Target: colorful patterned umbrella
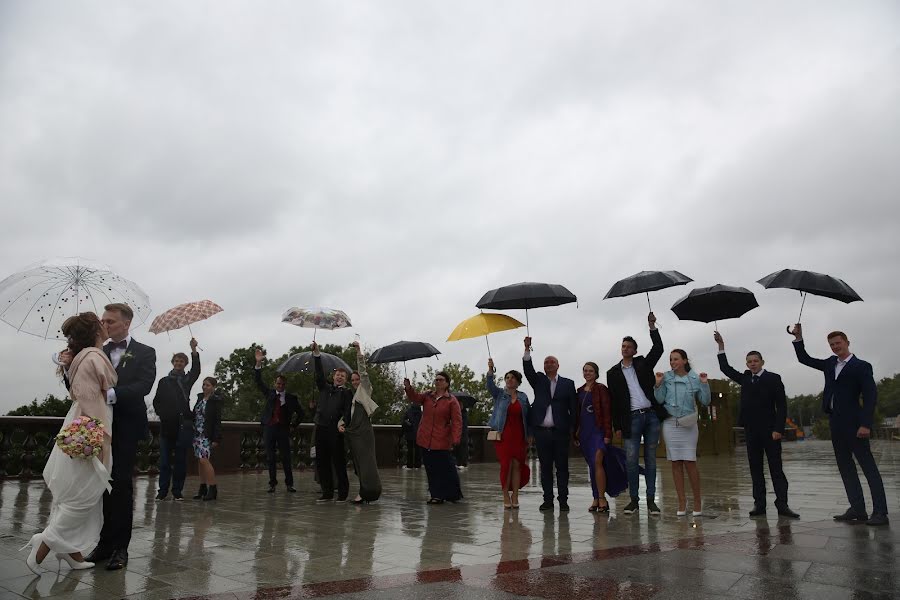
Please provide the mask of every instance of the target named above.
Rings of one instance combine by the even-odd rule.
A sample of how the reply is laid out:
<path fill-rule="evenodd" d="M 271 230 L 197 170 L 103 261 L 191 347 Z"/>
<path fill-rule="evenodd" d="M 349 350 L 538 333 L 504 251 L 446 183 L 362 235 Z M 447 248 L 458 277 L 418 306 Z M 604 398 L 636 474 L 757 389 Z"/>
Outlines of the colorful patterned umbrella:
<path fill-rule="evenodd" d="M 348 316 L 344 311 L 322 307 L 304 308 L 296 307 L 292 307 L 283 313 L 282 317 L 282 321 L 300 327 L 315 329 L 313 339 L 315 342 L 315 336 L 318 329 L 334 330 L 334 329 L 351 327 L 352 325 Z"/>
<path fill-rule="evenodd" d="M 158 315 L 152 322 L 149 329 L 152 333 L 157 334 L 187 327 L 192 336 L 190 329 L 191 324 L 204 320 L 224 310 L 211 300 L 201 300 L 201 301 L 185 303 L 172 308 Z"/>
<path fill-rule="evenodd" d="M 151 312 L 149 297 L 137 284 L 114 273 L 109 266 L 76 257 L 67 257 L 48 260 L 31 266 L 0 281 L 0 319 L 14 327 L 19 331 L 47 339 L 64 339 L 61 328 L 63 322 L 69 317 L 87 311 L 101 315 L 105 305 L 113 303 L 124 303 L 129 305 L 134 313 L 133 324 L 143 323 Z"/>

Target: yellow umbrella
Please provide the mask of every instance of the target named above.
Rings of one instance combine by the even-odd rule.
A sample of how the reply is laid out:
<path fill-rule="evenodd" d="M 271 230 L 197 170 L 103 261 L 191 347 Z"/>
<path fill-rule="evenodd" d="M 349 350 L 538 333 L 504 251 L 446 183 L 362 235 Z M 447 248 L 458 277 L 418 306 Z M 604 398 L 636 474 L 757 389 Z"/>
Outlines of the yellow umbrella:
<path fill-rule="evenodd" d="M 459 323 L 449 336 L 446 341 L 455 341 L 477 337 L 484 336 L 486 341 L 489 357 L 491 353 L 487 337 L 489 334 L 518 328 L 526 326 L 517 320 L 504 314 L 488 313 L 480 313 Z"/>

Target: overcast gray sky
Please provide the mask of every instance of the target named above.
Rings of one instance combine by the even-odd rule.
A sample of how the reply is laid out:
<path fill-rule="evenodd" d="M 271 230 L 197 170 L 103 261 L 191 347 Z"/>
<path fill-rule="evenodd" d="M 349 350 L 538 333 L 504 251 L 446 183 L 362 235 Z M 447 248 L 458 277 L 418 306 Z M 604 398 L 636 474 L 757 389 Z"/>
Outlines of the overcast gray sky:
<path fill-rule="evenodd" d="M 849 305 L 810 297 L 803 318 L 812 355 L 829 355 L 824 335 L 835 327 L 849 332 L 852 350 L 873 363 L 877 378 L 900 372 L 896 319 L 900 168 L 900 5 L 893 1 L 625 2 L 231 2 L 53 2 L 0 0 L 0 196 L 4 210 L 0 252 L 0 278 L 45 257 L 77 255 L 107 263 L 148 292 L 155 313 L 189 300 L 211 298 L 226 310 L 193 330 L 203 346 L 204 374 L 233 349 L 259 341 L 276 354 L 311 340 L 311 332 L 280 323 L 281 312 L 293 305 L 324 305 L 344 309 L 355 329 L 321 333 L 320 342 L 348 343 L 356 332 L 372 348 L 402 339 L 428 340 L 443 352 L 440 362 L 457 360 L 483 373 L 487 356 L 483 340 L 443 341 L 487 289 L 525 280 L 562 283 L 578 295 L 580 304 L 531 312 L 535 353 L 558 355 L 562 373 L 579 381 L 582 362 L 615 363 L 622 335 L 631 334 L 648 350 L 644 297 L 601 301 L 612 282 L 643 269 L 678 269 L 702 284 L 744 285 L 755 293 L 762 306 L 738 320 L 719 323 L 737 365 L 748 348 L 761 349 L 771 370 L 782 373 L 790 394 L 819 392 L 822 374 L 797 365 L 784 326 L 796 320 L 800 294 L 783 290 L 765 291 L 754 280 L 783 267 L 806 269 L 842 276 L 866 301 Z M 0 322 L 1 411 L 63 391 L 48 357 L 61 344 L 29 337 Z M 718 377 L 711 325 L 678 321 L 669 308 L 690 286 L 656 293 L 653 300 L 666 348 L 685 347 L 696 367 Z M 523 330 L 495 335 L 491 344 L 499 370 L 519 366 Z M 157 348 L 161 376 L 172 353 L 187 348 L 188 334 L 154 336 L 142 325 L 133 336 Z"/>

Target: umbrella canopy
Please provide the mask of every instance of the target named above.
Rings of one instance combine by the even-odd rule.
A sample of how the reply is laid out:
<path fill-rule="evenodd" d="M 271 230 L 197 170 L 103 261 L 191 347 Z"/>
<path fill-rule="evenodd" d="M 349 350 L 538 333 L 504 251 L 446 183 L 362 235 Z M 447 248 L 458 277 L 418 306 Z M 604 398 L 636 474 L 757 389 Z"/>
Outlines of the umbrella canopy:
<path fill-rule="evenodd" d="M 201 301 L 185 303 L 172 308 L 158 315 L 151 323 L 149 331 L 156 334 L 182 328 L 186 326 L 190 329 L 191 324 L 204 320 L 224 310 L 219 305 L 209 300 L 201 300 Z"/>
<path fill-rule="evenodd" d="M 477 402 L 476 398 L 464 392 L 455 392 L 451 391 L 450 394 L 456 397 L 462 408 L 466 409 L 470 409 L 474 407 Z"/>
<path fill-rule="evenodd" d="M 351 322 L 347 314 L 340 310 L 323 307 L 314 307 L 310 308 L 292 307 L 285 311 L 282 316 L 282 321 L 299 327 L 310 328 L 314 328 L 314 341 L 315 339 L 315 333 L 319 328 L 329 330 L 351 327 Z"/>
<path fill-rule="evenodd" d="M 314 368 L 314 361 L 312 351 L 305 351 L 292 355 L 276 368 L 277 372 L 282 373 L 311 372 Z M 354 371 L 344 360 L 337 356 L 326 353 L 320 353 L 323 364 L 323 369 L 326 373 L 331 372 L 338 368 L 346 369 L 348 373 Z"/>
<path fill-rule="evenodd" d="M 821 296 L 847 303 L 863 300 L 845 281 L 829 275 L 808 271 L 789 269 L 783 269 L 765 276 L 757 282 L 767 289 L 776 288 L 794 289 L 801 292 L 802 298 L 799 322 L 807 294 Z"/>
<path fill-rule="evenodd" d="M 525 325 L 513 318 L 506 315 L 493 313 L 480 313 L 459 323 L 456 327 L 450 334 L 446 341 L 457 341 L 477 337 L 484 336 L 486 341 L 489 355 L 490 357 L 490 350 L 489 343 L 487 339 L 488 334 L 519 328 Z"/>
<path fill-rule="evenodd" d="M 680 320 L 690 320 L 708 323 L 726 319 L 737 318 L 759 305 L 752 292 L 742 287 L 735 287 L 718 284 L 710 287 L 696 288 L 679 300 L 672 306 L 672 310 Z"/>
<path fill-rule="evenodd" d="M 618 281 L 613 285 L 604 297 L 604 299 L 623 297 L 641 293 L 647 293 L 648 306 L 650 307 L 649 292 L 686 284 L 694 280 L 677 271 L 642 271 L 633 275 Z"/>
<path fill-rule="evenodd" d="M 476 308 L 501 310 L 514 309 L 526 309 L 526 328 L 528 329 L 528 309 L 557 306 L 577 302 L 577 297 L 562 285 L 534 282 L 522 282 L 509 285 L 488 291 L 476 304 Z"/>
<path fill-rule="evenodd" d="M 137 284 L 114 273 L 109 266 L 80 258 L 72 257 L 52 259 L 31 266 L 4 279 L 0 284 L 0 319 L 14 327 L 19 331 L 47 339 L 62 339 L 61 325 L 69 317 L 88 310 L 101 316 L 105 305 L 113 303 L 125 303 L 134 311 L 134 324 L 143 323 L 151 312 L 149 297 Z"/>
<path fill-rule="evenodd" d="M 403 362 L 420 358 L 426 358 L 440 354 L 440 351 L 430 344 L 424 342 L 412 341 L 401 341 L 388 345 L 378 349 L 370 355 L 368 362 L 375 363 Z"/>

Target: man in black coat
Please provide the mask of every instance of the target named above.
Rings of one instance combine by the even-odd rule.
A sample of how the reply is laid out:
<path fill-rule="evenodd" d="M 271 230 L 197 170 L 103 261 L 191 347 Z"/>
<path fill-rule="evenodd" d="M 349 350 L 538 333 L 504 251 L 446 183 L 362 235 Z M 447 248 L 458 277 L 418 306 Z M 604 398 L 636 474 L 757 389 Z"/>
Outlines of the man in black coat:
<path fill-rule="evenodd" d="M 828 414 L 834 454 L 850 506 L 843 514 L 834 516 L 834 520 L 853 523 L 862 522 L 872 526 L 885 526 L 889 524 L 887 503 L 883 481 L 871 450 L 870 439 L 877 399 L 877 389 L 871 364 L 860 359 L 850 352 L 848 336 L 839 330 L 828 333 L 827 340 L 833 355 L 826 359 L 814 359 L 806 353 L 800 324 L 796 324 L 791 332 L 795 337 L 793 344 L 798 360 L 805 365 L 823 372 L 825 381 L 822 405 L 823 411 Z M 870 488 L 873 505 L 871 518 L 866 511 L 865 501 L 854 458 L 865 475 Z"/>
<path fill-rule="evenodd" d="M 191 368 L 189 372 L 184 372 L 188 362 L 188 356 L 181 352 L 175 354 L 171 360 L 173 368 L 167 376 L 159 380 L 153 402 L 154 410 L 160 420 L 160 450 L 158 488 L 156 500 L 164 500 L 168 494 L 170 481 L 172 485 L 173 500 L 183 501 L 183 489 L 186 476 L 187 452 L 191 448 L 193 439 L 193 413 L 190 407 L 190 390 L 199 377 L 201 368 L 196 339 L 190 341 L 191 355 Z"/>
<path fill-rule="evenodd" d="M 568 512 L 568 482 L 569 478 L 568 461 L 570 445 L 573 437 L 577 407 L 577 394 L 574 381 L 558 375 L 559 362 L 555 356 L 547 356 L 544 361 L 544 372 L 535 372 L 531 355 L 531 336 L 524 339 L 523 372 L 534 391 L 534 400 L 529 411 L 529 419 L 538 453 L 544 501 L 538 510 L 543 511 L 553 510 L 553 473 L 556 468 L 557 489 L 560 511 Z"/>
<path fill-rule="evenodd" d="M 296 395 L 286 392 L 286 378 L 280 374 L 276 376 L 273 390 L 264 383 L 261 370 L 265 352 L 258 348 L 255 353 L 256 363 L 254 373 L 256 385 L 263 394 L 266 402 L 261 419 L 269 473 L 269 485 L 267 493 L 274 493 L 277 485 L 276 447 L 281 456 L 286 488 L 288 492 L 295 493 L 291 459 L 291 428 L 299 425 L 303 418 L 303 411 Z"/>
<path fill-rule="evenodd" d="M 800 517 L 788 507 L 788 482 L 782 468 L 782 448 L 781 443 L 786 417 L 786 393 L 781 377 L 777 374 L 764 369 L 764 361 L 759 351 L 750 351 L 746 356 L 747 370 L 741 373 L 728 364 L 723 337 L 715 331 L 714 338 L 718 345 L 718 361 L 722 372 L 730 379 L 741 386 L 741 395 L 738 425 L 744 427 L 749 465 L 751 473 L 754 507 L 749 513 L 751 517 L 766 515 L 766 486 L 763 468 L 763 454 L 767 459 L 776 497 L 775 505 L 779 515 L 792 518 Z"/>
<path fill-rule="evenodd" d="M 103 511 L 104 521 L 98 544 L 84 560 L 97 564 L 108 559 L 106 570 L 122 570 L 128 563 L 128 548 L 132 534 L 134 497 L 133 488 L 134 469 L 139 441 L 147 438 L 149 431 L 145 398 L 151 390 L 156 378 L 156 355 L 154 349 L 134 340 L 128 332 L 134 313 L 127 304 L 115 303 L 106 306 L 101 319 L 111 339 L 103 348 L 117 372 L 118 384 L 107 392 L 107 403 L 113 406 L 113 422 L 111 446 L 113 462 L 111 492 L 103 495 Z M 64 352 L 59 358 L 66 369 L 73 358 Z"/>
<path fill-rule="evenodd" d="M 315 431 L 316 466 L 322 493 L 317 502 L 328 502 L 333 500 L 335 487 L 334 476 L 337 476 L 338 501 L 346 501 L 349 491 L 349 481 L 346 468 L 347 458 L 344 440 L 344 434 L 338 431 L 338 422 L 346 415 L 345 422 L 349 422 L 349 413 L 354 394 L 354 390 L 346 385 L 351 374 L 341 367 L 333 372 L 332 383 L 327 382 L 318 345 L 313 341 L 312 348 L 314 359 L 316 385 L 319 391 L 314 417 Z"/>
<path fill-rule="evenodd" d="M 642 437 L 644 444 L 644 455 L 647 510 L 652 515 L 660 515 L 660 509 L 655 503 L 656 465 L 656 453 L 660 438 L 661 422 L 668 417 L 667 410 L 656 401 L 653 389 L 655 385 L 655 367 L 663 353 L 663 346 L 660 334 L 656 327 L 656 317 L 651 311 L 647 317 L 653 347 L 646 356 L 637 355 L 638 344 L 632 336 L 623 337 L 621 348 L 622 360 L 607 370 L 607 383 L 611 397 L 613 426 L 617 436 L 623 437 L 626 454 L 626 463 L 630 500 L 624 509 L 625 514 L 631 514 L 639 510 L 639 462 Z"/>

